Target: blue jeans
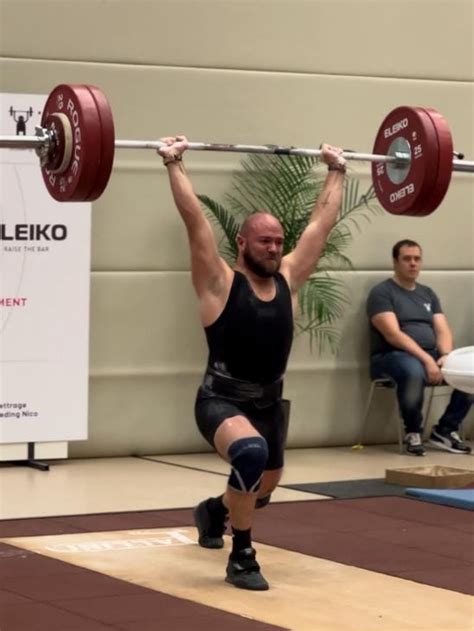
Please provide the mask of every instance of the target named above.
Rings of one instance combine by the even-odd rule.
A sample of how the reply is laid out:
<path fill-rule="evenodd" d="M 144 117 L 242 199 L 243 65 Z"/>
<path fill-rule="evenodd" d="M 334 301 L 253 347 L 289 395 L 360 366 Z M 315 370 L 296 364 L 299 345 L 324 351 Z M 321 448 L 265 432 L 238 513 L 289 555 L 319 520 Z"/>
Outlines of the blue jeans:
<path fill-rule="evenodd" d="M 413 432 L 420 433 L 423 426 L 422 410 L 424 397 L 424 389 L 427 385 L 425 369 L 422 362 L 407 352 L 398 350 L 385 353 L 376 354 L 371 357 L 371 379 L 390 378 L 395 382 L 400 413 L 405 425 L 406 433 Z M 450 401 L 444 413 L 438 422 L 438 429 L 445 433 L 458 430 L 474 401 L 474 395 L 457 390 L 453 390 Z M 435 360 L 440 356 L 436 351 L 429 352 Z"/>

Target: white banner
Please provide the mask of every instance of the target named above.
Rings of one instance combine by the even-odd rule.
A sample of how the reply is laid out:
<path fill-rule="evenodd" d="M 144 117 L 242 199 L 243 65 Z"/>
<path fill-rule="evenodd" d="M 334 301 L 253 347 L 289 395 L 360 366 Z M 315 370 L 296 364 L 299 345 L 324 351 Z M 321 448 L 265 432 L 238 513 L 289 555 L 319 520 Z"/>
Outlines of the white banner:
<path fill-rule="evenodd" d="M 87 203 L 58 203 L 50 196 L 43 182 L 38 158 L 33 150 L 0 149 L 0 443 L 69 441 L 87 438 L 90 255 L 91 204 Z M 3 93 L 0 97 L 0 135 L 35 135 L 35 125 L 40 125 L 41 111 L 47 96 Z"/>

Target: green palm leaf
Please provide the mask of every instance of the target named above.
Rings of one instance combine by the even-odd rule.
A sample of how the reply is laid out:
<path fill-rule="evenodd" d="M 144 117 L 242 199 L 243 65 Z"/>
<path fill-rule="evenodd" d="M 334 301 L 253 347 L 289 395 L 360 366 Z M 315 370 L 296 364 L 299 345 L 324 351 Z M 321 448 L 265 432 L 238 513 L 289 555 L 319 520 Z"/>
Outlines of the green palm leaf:
<path fill-rule="evenodd" d="M 343 202 L 340 215 L 333 229 L 337 229 L 341 224 L 352 234 L 350 228 L 354 227 L 359 233 L 361 230 L 358 220 L 362 219 L 366 222 L 370 222 L 372 215 L 382 213 L 382 210 L 376 201 L 376 196 L 374 188 L 372 184 L 365 193 L 359 195 L 359 182 L 353 178 L 347 177 L 345 183 Z"/>
<path fill-rule="evenodd" d="M 337 353 L 340 343 L 340 333 L 335 327 L 331 327 L 320 324 L 312 328 L 300 327 L 299 323 L 296 323 L 296 334 L 306 333 L 309 337 L 309 343 L 311 352 L 314 352 L 316 348 L 319 354 L 323 353 L 328 346 L 333 355 Z"/>
<path fill-rule="evenodd" d="M 348 302 L 344 283 L 339 279 L 332 277 L 325 272 L 319 272 L 308 279 L 299 292 L 299 305 L 301 314 L 304 318 L 306 323 L 306 327 L 312 328 L 316 323 L 326 324 L 330 324 L 334 322 L 343 315 L 343 308 Z"/>
<path fill-rule="evenodd" d="M 205 195 L 197 195 L 198 199 L 208 210 L 211 218 L 219 227 L 222 231 L 223 235 L 219 244 L 219 249 L 223 257 L 231 263 L 235 262 L 238 252 L 236 240 L 239 229 L 239 225 L 235 220 L 232 214 L 222 205 Z"/>
<path fill-rule="evenodd" d="M 316 162 L 315 158 L 302 157 L 296 160 L 288 156 L 278 156 L 253 154 L 243 161 L 243 171 L 236 174 L 231 191 L 225 198 L 229 206 L 236 215 L 243 218 L 254 212 L 261 210 L 267 210 L 281 221 L 285 234 L 285 254 L 293 249 L 307 223 L 307 216 L 317 194 L 321 183 L 314 178 L 313 167 Z"/>

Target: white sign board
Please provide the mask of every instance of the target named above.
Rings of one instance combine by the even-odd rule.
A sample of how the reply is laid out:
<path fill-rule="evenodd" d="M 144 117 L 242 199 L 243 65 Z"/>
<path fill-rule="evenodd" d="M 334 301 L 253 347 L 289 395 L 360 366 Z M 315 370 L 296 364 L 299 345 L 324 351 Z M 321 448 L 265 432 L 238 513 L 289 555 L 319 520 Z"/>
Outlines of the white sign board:
<path fill-rule="evenodd" d="M 87 438 L 90 259 L 91 208 L 89 203 L 58 203 L 50 196 L 43 182 L 38 158 L 33 150 L 0 149 L 0 443 L 71 441 Z M 0 135 L 35 135 L 35 125 L 40 125 L 41 111 L 47 95 L 4 94 L 0 95 Z"/>

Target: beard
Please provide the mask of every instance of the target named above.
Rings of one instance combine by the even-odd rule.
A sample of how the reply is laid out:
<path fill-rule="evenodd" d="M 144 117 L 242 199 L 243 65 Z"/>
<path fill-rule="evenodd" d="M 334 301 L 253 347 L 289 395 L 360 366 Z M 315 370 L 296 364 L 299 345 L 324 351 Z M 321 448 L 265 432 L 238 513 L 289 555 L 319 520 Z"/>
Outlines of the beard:
<path fill-rule="evenodd" d="M 255 259 L 250 252 L 246 249 L 243 253 L 243 257 L 246 264 L 251 271 L 258 276 L 262 278 L 270 278 L 276 275 L 280 267 L 280 261 L 277 259 L 269 259 L 267 260 L 277 263 L 276 268 L 272 271 L 266 268 L 264 264 L 256 260 Z"/>

